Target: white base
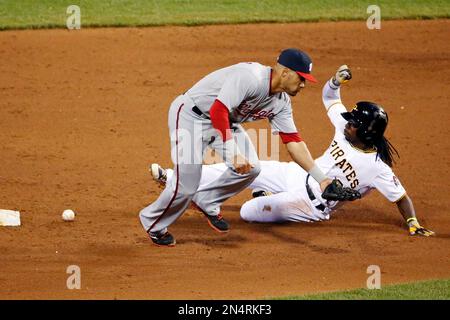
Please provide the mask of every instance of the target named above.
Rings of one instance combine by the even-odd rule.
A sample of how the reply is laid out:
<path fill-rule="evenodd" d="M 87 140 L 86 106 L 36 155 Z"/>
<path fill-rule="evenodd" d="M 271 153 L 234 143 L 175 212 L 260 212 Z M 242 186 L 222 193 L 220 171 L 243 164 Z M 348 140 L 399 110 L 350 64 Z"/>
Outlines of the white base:
<path fill-rule="evenodd" d="M 21 225 L 20 218 L 20 213 L 19 211 L 5 210 L 0 209 L 0 226 L 19 226 Z"/>

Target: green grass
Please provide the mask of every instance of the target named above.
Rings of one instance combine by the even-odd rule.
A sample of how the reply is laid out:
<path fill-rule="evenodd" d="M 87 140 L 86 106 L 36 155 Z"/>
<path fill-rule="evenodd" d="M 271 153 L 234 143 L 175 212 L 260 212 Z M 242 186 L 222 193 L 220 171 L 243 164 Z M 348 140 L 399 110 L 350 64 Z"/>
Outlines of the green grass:
<path fill-rule="evenodd" d="M 378 290 L 361 289 L 346 291 L 300 296 L 294 296 L 275 298 L 278 300 L 404 300 L 408 299 L 413 300 L 450 300 L 450 279 L 446 280 L 438 280 L 419 282 L 406 284 L 385 286 Z"/>
<path fill-rule="evenodd" d="M 413 19 L 450 18 L 450 0 L 339 0 L 189 0 L 41 0 L 0 0 L 0 29 L 45 28 L 65 27 L 67 18 L 66 9 L 70 4 L 77 4 L 81 9 L 81 27 L 120 26 L 191 25 L 266 22 L 287 22 L 341 20 L 365 20 L 369 16 L 366 11 L 368 6 L 375 3 L 380 6 L 382 19 Z"/>

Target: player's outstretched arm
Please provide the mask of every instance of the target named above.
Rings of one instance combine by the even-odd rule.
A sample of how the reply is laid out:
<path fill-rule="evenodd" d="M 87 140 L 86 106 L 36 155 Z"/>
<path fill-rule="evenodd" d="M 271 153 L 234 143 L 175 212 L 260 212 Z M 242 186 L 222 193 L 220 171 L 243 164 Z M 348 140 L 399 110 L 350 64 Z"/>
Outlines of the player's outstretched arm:
<path fill-rule="evenodd" d="M 406 222 L 408 226 L 410 235 L 433 236 L 434 232 L 423 227 L 419 223 L 416 217 L 414 207 L 412 201 L 408 195 L 406 195 L 396 203 L 399 210 Z"/>
<path fill-rule="evenodd" d="M 313 177 L 320 185 L 322 191 L 332 182 L 320 169 L 315 163 L 313 159 L 305 142 L 301 141 L 302 142 L 290 142 L 286 144 L 287 149 L 292 159 Z"/>

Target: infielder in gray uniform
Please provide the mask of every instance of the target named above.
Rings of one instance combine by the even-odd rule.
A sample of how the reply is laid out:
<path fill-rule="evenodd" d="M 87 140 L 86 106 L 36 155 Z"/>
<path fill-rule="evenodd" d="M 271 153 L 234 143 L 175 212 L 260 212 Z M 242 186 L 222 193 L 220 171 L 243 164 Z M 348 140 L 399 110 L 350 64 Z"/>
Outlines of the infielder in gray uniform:
<path fill-rule="evenodd" d="M 285 49 L 280 55 L 274 68 L 253 62 L 236 64 L 213 72 L 202 79 L 186 92 L 175 99 L 170 106 L 168 121 L 171 140 L 171 155 L 174 165 L 174 176 L 156 201 L 140 211 L 140 221 L 154 244 L 162 246 L 175 246 L 175 239 L 166 229 L 180 217 L 192 202 L 203 212 L 212 228 L 219 232 L 229 232 L 229 226 L 220 213 L 220 206 L 226 200 L 249 186 L 261 170 L 257 154 L 241 123 L 267 118 L 271 125 L 273 131 L 278 133 L 293 159 L 319 183 L 322 192 L 331 182 L 315 163 L 305 143 L 301 138 L 293 121 L 291 102 L 289 96 L 295 96 L 305 85 L 306 80 L 317 82 L 311 74 L 312 64 L 308 54 L 296 49 Z M 203 157 L 208 146 L 221 155 L 228 168 L 220 177 L 198 192 L 201 177 Z"/>

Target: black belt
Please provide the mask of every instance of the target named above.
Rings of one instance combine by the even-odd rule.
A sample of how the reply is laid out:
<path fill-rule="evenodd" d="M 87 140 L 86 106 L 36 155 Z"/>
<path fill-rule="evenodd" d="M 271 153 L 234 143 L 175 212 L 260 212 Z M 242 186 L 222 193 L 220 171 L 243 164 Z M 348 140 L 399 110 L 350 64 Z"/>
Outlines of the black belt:
<path fill-rule="evenodd" d="M 195 105 L 192 109 L 192 111 L 198 115 L 199 116 L 205 119 L 211 119 L 206 115 L 196 106 Z"/>
<path fill-rule="evenodd" d="M 311 174 L 308 174 L 306 180 L 306 189 L 309 197 L 313 204 L 319 210 L 323 212 L 324 211 L 326 207 L 316 198 L 309 185 L 308 182 L 310 175 Z M 320 203 L 316 205 L 315 203 Z"/>
<path fill-rule="evenodd" d="M 205 114 L 196 106 L 195 105 L 192 109 L 192 111 L 202 118 L 210 120 L 210 118 Z M 234 127 L 234 123 L 230 118 L 229 120 L 231 129 L 234 131 L 238 128 L 235 125 Z"/>

